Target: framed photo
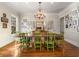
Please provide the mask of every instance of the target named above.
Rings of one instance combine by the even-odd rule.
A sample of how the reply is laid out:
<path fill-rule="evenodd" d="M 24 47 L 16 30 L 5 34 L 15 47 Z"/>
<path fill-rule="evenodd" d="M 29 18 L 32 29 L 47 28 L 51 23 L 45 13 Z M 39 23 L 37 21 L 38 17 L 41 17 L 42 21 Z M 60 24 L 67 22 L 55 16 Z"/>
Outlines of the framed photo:
<path fill-rule="evenodd" d="M 69 28 L 72 28 L 73 26 L 73 22 L 72 17 L 69 17 Z"/>
<path fill-rule="evenodd" d="M 16 18 L 12 16 L 11 17 L 11 34 L 17 33 L 16 32 Z"/>
<path fill-rule="evenodd" d="M 4 23 L 2 24 L 3 28 L 7 28 L 7 23 Z"/>
<path fill-rule="evenodd" d="M 79 17 L 78 20 L 77 32 L 79 32 Z"/>
<path fill-rule="evenodd" d="M 69 15 L 66 15 L 65 18 L 65 28 L 69 28 Z"/>
<path fill-rule="evenodd" d="M 3 13 L 3 15 L 0 20 L 2 23 L 2 28 L 7 28 L 8 19 L 6 13 Z"/>
<path fill-rule="evenodd" d="M 3 13 L 3 16 L 1 18 L 1 22 L 3 22 L 8 23 L 8 19 L 6 13 Z"/>
<path fill-rule="evenodd" d="M 27 22 L 27 19 L 23 19 L 23 22 Z"/>
<path fill-rule="evenodd" d="M 77 25 L 77 20 L 74 20 L 74 25 Z"/>
<path fill-rule="evenodd" d="M 76 24 L 78 23 L 77 20 L 73 20 L 73 29 L 76 29 L 78 25 Z"/>
<path fill-rule="evenodd" d="M 79 6 L 77 6 L 78 14 L 79 12 Z"/>
<path fill-rule="evenodd" d="M 11 31 L 12 29 L 11 34 L 16 33 L 16 27 L 15 26 L 11 26 Z"/>
<path fill-rule="evenodd" d="M 73 28 L 76 29 L 78 27 L 74 25 Z"/>
<path fill-rule="evenodd" d="M 78 27 L 79 25 L 79 17 L 78 19 Z"/>
<path fill-rule="evenodd" d="M 77 32 L 79 32 L 79 26 L 77 26 Z"/>
<path fill-rule="evenodd" d="M 0 28 L 2 26 L 1 21 L 1 16 L 0 19 Z"/>

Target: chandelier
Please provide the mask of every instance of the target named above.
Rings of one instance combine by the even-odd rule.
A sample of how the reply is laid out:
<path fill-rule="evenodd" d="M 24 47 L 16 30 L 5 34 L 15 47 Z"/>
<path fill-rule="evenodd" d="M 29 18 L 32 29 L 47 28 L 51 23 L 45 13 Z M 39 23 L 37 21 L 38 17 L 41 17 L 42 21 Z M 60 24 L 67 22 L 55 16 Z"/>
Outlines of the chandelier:
<path fill-rule="evenodd" d="M 40 19 L 44 19 L 45 17 L 45 15 L 42 10 L 41 5 L 42 2 L 37 2 L 39 3 L 39 7 L 37 13 L 34 15 L 35 17 L 36 18 L 40 20 Z"/>

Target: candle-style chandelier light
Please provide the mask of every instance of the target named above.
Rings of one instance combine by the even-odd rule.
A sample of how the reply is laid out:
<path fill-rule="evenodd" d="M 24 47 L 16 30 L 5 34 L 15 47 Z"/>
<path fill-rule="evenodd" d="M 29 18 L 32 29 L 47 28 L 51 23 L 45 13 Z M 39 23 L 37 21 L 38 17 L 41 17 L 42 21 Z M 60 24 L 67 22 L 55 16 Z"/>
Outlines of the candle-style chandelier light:
<path fill-rule="evenodd" d="M 45 17 L 45 13 L 44 15 L 43 11 L 41 7 L 41 3 L 43 2 L 37 2 L 39 3 L 39 7 L 37 13 L 34 15 L 35 17 L 36 18 L 40 20 L 40 19 L 44 19 Z"/>

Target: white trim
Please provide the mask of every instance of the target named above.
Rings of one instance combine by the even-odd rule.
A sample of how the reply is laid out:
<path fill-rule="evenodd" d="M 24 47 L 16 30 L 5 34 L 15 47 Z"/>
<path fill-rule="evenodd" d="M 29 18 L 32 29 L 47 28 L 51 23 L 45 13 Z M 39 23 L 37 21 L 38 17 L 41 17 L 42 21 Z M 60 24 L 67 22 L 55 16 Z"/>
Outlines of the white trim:
<path fill-rule="evenodd" d="M 1 48 L 7 45 L 15 40 L 14 38 L 15 36 L 10 37 L 12 36 L 10 36 L 4 39 L 5 40 L 0 40 L 0 48 Z"/>
<path fill-rule="evenodd" d="M 66 41 L 77 47 L 79 47 L 79 43 L 72 40 L 66 39 L 64 40 Z"/>

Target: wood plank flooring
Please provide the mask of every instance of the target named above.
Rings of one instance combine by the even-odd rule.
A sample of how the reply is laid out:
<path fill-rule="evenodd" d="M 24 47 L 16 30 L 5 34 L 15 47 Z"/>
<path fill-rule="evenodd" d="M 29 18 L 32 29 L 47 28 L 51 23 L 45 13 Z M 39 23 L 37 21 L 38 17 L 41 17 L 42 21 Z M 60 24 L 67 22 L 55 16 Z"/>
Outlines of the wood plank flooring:
<path fill-rule="evenodd" d="M 19 45 L 16 44 L 15 46 L 15 42 L 13 42 L 11 43 L 6 46 L 2 48 L 0 48 L 0 57 L 79 57 L 79 48 L 74 46 L 67 42 L 66 41 L 63 49 L 61 48 L 56 48 L 53 52 L 52 50 L 48 51 L 44 49 L 45 50 L 39 51 L 41 50 L 37 50 L 35 51 L 31 49 L 26 49 L 28 50 L 24 49 L 26 50 L 21 50 L 18 48 L 16 47 Z"/>

